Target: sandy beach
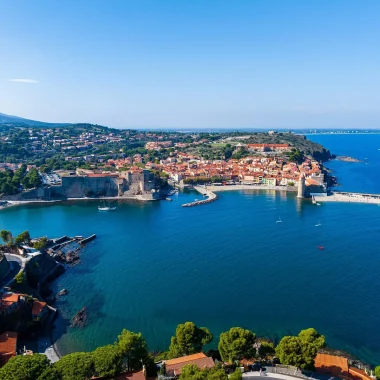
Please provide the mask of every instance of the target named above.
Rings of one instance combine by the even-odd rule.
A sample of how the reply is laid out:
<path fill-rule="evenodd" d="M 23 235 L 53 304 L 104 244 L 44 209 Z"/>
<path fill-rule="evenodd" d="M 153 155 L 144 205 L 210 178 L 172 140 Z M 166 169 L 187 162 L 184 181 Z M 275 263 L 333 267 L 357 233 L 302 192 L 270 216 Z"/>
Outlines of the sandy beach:
<path fill-rule="evenodd" d="M 266 190 L 287 191 L 297 191 L 296 187 L 278 186 L 256 185 L 228 185 L 218 186 L 212 185 L 210 186 L 206 186 L 206 189 L 211 191 L 214 192 L 229 191 L 248 190 Z"/>

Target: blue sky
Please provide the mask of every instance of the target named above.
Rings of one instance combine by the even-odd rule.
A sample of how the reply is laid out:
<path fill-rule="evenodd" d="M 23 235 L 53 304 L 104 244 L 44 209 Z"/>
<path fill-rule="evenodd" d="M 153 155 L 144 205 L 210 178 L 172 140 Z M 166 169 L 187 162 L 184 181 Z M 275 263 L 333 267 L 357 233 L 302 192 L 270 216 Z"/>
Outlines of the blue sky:
<path fill-rule="evenodd" d="M 88 1 L 0 0 L 0 112 L 44 121 L 59 122 L 91 122 L 113 127 L 174 128 L 276 128 L 319 127 L 380 128 L 380 0 L 219 0 L 158 0 Z"/>

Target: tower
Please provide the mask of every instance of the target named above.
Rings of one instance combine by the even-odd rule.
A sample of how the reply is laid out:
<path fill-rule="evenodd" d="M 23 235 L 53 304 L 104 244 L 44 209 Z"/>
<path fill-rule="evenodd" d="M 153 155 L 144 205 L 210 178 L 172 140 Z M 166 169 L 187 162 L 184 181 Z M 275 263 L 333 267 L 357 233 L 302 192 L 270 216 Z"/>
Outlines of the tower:
<path fill-rule="evenodd" d="M 303 198 L 305 193 L 305 174 L 303 173 L 301 173 L 299 178 L 298 187 L 298 192 L 297 197 L 299 198 Z"/>

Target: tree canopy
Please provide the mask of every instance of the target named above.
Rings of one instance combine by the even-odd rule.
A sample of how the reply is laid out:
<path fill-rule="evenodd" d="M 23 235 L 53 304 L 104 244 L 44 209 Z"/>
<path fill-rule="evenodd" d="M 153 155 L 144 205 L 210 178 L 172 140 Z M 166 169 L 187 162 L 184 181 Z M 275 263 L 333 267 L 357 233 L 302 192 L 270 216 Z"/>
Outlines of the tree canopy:
<path fill-rule="evenodd" d="M 319 349 L 325 346 L 325 337 L 312 328 L 300 331 L 298 336 L 284 336 L 276 348 L 276 353 L 282 364 L 293 365 L 300 368 L 310 369 L 314 369 L 314 360 Z"/>
<path fill-rule="evenodd" d="M 0 380 L 35 380 L 40 378 L 42 379 L 41 375 L 50 367 L 50 362 L 46 356 L 42 354 L 34 354 L 32 355 L 19 355 L 11 358 L 0 370 Z"/>
<path fill-rule="evenodd" d="M 248 330 L 238 327 L 233 327 L 228 331 L 221 334 L 219 342 L 218 347 L 221 357 L 223 361 L 231 363 L 244 357 L 249 358 L 255 356 L 256 351 L 253 345 L 255 342 L 256 335 L 252 331 Z"/>
<path fill-rule="evenodd" d="M 15 238 L 15 242 L 16 244 L 29 243 L 30 239 L 30 236 L 29 231 L 26 230 L 21 233 Z"/>
<path fill-rule="evenodd" d="M 92 353 L 82 352 L 74 353 L 62 357 L 59 361 L 54 364 L 55 368 L 60 376 L 62 380 L 85 380 L 90 379 L 94 374 L 94 362 Z"/>
<path fill-rule="evenodd" d="M 93 359 L 94 363 L 95 375 L 99 377 L 112 377 L 121 372 L 122 366 L 122 355 L 120 350 L 118 346 L 114 345 L 107 345 L 97 348 L 93 353 Z"/>
<path fill-rule="evenodd" d="M 11 244 L 13 241 L 13 237 L 11 232 L 7 230 L 4 229 L 0 231 L 0 236 L 4 243 L 9 244 Z"/>
<path fill-rule="evenodd" d="M 126 367 L 129 371 L 141 369 L 143 364 L 146 364 L 149 359 L 148 349 L 146 342 L 141 333 L 134 333 L 128 330 L 123 329 L 116 342 L 116 344 L 118 347 L 124 360 Z"/>
<path fill-rule="evenodd" d="M 169 349 L 169 356 L 172 358 L 196 353 L 201 352 L 203 346 L 207 344 L 211 341 L 213 337 L 211 333 L 207 328 L 203 327 L 198 327 L 192 322 L 186 322 L 186 323 L 178 325 L 176 329 L 176 335 L 171 338 L 171 343 Z"/>
<path fill-rule="evenodd" d="M 228 377 L 223 369 L 219 367 L 215 367 L 208 369 L 199 369 L 195 364 L 186 365 L 182 368 L 179 380 L 228 380 Z M 234 380 L 240 380 L 235 378 Z"/>
<path fill-rule="evenodd" d="M 374 373 L 377 379 L 380 379 L 380 366 L 376 366 L 378 367 L 375 367 Z"/>

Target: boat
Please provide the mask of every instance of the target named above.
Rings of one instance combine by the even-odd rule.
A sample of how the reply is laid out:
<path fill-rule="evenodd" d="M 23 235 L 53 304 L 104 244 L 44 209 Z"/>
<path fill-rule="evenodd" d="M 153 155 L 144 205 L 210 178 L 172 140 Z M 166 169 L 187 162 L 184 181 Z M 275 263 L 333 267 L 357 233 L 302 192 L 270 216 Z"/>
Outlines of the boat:
<path fill-rule="evenodd" d="M 98 206 L 98 210 L 101 211 L 115 211 L 116 209 L 116 207 L 112 207 L 102 206 L 104 207 Z"/>
<path fill-rule="evenodd" d="M 322 205 L 321 204 L 317 202 L 316 205 L 318 206 Z"/>
<path fill-rule="evenodd" d="M 321 224 L 319 220 L 318 223 L 314 226 L 318 227 L 322 225 Z"/>
<path fill-rule="evenodd" d="M 319 245 L 319 246 L 316 247 L 320 250 L 324 250 L 324 247 Z"/>
<path fill-rule="evenodd" d="M 168 197 L 166 198 L 165 199 L 165 200 L 170 201 L 172 201 L 172 199 Z"/>
<path fill-rule="evenodd" d="M 279 218 L 276 222 L 277 223 L 282 223 L 282 221 L 280 217 Z"/>

